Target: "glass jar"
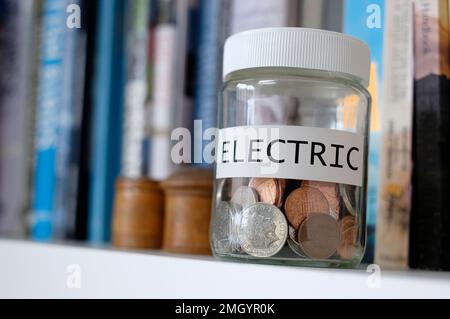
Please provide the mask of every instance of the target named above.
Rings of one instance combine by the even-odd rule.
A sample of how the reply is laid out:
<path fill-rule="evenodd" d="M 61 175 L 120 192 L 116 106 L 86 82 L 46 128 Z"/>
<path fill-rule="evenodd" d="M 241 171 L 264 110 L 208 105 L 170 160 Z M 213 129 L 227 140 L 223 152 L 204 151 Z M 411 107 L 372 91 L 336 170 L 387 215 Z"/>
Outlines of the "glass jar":
<path fill-rule="evenodd" d="M 366 88 L 369 80 L 370 54 L 366 45 L 358 40 L 335 32 L 298 28 L 272 28 L 248 31 L 234 35 L 226 41 L 224 55 L 224 84 L 220 92 L 213 213 L 210 230 L 211 245 L 214 255 L 220 258 L 255 262 L 332 267 L 355 267 L 364 255 L 366 231 L 366 200 L 368 137 L 370 109 L 370 96 Z"/>

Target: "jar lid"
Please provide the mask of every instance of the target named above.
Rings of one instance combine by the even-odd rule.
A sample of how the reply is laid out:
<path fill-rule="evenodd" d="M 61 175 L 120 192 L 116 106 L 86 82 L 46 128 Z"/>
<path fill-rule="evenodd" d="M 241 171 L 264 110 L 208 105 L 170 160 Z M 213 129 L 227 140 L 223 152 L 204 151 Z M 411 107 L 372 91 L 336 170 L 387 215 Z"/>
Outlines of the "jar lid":
<path fill-rule="evenodd" d="M 286 28 L 268 28 L 245 31 L 231 36 L 225 42 L 224 53 L 223 78 L 235 71 L 252 68 L 269 67 L 284 67 L 337 72 L 351 75 L 357 78 L 363 86 L 368 87 L 370 72 L 370 50 L 365 43 L 355 38 L 336 32 L 305 28 Z"/>

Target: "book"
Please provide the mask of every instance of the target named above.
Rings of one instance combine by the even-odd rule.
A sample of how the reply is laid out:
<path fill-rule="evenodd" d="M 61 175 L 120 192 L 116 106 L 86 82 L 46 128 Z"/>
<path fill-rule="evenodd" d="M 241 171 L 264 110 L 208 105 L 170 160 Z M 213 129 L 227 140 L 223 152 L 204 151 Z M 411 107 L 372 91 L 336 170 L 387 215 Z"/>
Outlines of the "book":
<path fill-rule="evenodd" d="M 413 36 L 413 9 L 411 0 L 387 1 L 385 7 L 385 25 L 383 66 L 384 70 L 383 107 L 381 111 L 383 118 L 381 130 L 380 175 L 380 182 L 378 196 L 378 210 L 376 229 L 375 263 L 386 268 L 404 269 L 408 268 L 409 248 L 409 237 L 412 183 L 412 142 L 413 120 L 413 74 L 414 66 L 413 49 L 414 45 Z"/>
<path fill-rule="evenodd" d="M 195 164 L 210 164 L 203 156 L 204 146 L 211 141 L 203 141 L 203 136 L 206 130 L 217 126 L 218 98 L 218 94 L 222 81 L 222 56 L 225 39 L 228 32 L 230 1 L 218 1 L 200 0 L 199 42 L 197 64 L 197 72 L 194 114 L 194 120 L 201 121 L 201 126 L 194 126 L 194 152 L 193 159 Z"/>
<path fill-rule="evenodd" d="M 374 260 L 374 250 L 378 201 L 379 179 L 379 174 L 380 142 L 382 115 L 380 111 L 383 107 L 381 104 L 382 100 L 383 76 L 383 50 L 384 46 L 383 42 L 384 34 L 384 0 L 346 0 L 344 8 L 344 24 L 343 29 L 346 34 L 353 36 L 363 41 L 369 46 L 371 53 L 371 75 L 368 89 L 372 97 L 371 113 L 370 136 L 368 163 L 367 217 L 366 215 L 367 227 L 367 239 L 365 255 L 363 261 L 369 263 Z"/>
<path fill-rule="evenodd" d="M 232 34 L 252 29 L 268 27 L 294 27 L 299 25 L 299 13 L 298 6 L 299 2 L 296 0 L 248 0 L 244 1 L 232 0 L 231 5 L 230 32 Z"/>
<path fill-rule="evenodd" d="M 77 135 L 79 145 L 78 154 L 74 153 L 73 159 L 78 162 L 78 182 L 76 196 L 76 209 L 74 219 L 71 223 L 72 227 L 69 231 L 69 238 L 77 240 L 86 240 L 88 231 L 88 219 L 90 184 L 90 173 L 91 143 L 93 102 L 93 98 L 95 74 L 94 70 L 95 66 L 97 33 L 97 29 L 98 1 L 86 0 L 82 0 L 81 5 L 81 16 L 82 22 L 80 32 L 80 41 L 83 45 L 79 45 L 80 57 L 84 62 L 84 68 L 79 72 L 78 91 L 83 91 L 76 95 L 81 99 L 82 107 L 82 113 L 80 117 L 81 123 L 79 127 L 80 131 Z"/>
<path fill-rule="evenodd" d="M 176 57 L 176 53 L 181 54 L 185 54 L 181 50 L 177 49 L 177 15 L 174 1 L 166 0 L 159 0 L 157 3 L 157 21 L 154 32 L 155 41 L 153 83 L 153 91 L 152 100 L 150 103 L 150 141 L 148 161 L 148 173 L 150 179 L 158 180 L 162 180 L 168 177 L 172 172 L 174 168 L 170 158 L 170 131 L 173 124 L 172 112 L 177 99 L 175 95 Z"/>
<path fill-rule="evenodd" d="M 324 17 L 324 29 L 337 32 L 342 32 L 343 24 L 343 12 L 344 4 L 345 0 L 326 0 L 326 3 Z"/>
<path fill-rule="evenodd" d="M 410 249 L 410 264 L 412 268 L 436 270 L 450 270 L 450 216 L 448 212 L 450 175 L 449 177 L 450 147 L 449 142 L 450 114 L 448 106 L 450 102 L 450 84 L 449 15 L 448 0 L 414 0 L 414 26 L 415 42 L 414 53 L 415 59 L 414 82 L 414 125 L 413 134 L 414 138 L 413 151 L 413 200 L 411 218 Z"/>
<path fill-rule="evenodd" d="M 328 4 L 326 0 L 301 0 L 300 19 L 300 25 L 303 27 L 321 29 L 325 28 L 325 6 Z M 340 11 L 336 11 L 336 13 Z"/>
<path fill-rule="evenodd" d="M 154 32 L 155 42 L 153 82 L 153 90 L 150 115 L 150 144 L 148 170 L 149 178 L 157 181 L 164 180 L 172 174 L 176 167 L 171 158 L 171 132 L 175 127 L 191 128 L 193 115 L 193 90 L 189 87 L 195 84 L 192 72 L 195 68 L 195 52 L 196 48 L 195 41 L 196 29 L 195 25 L 198 2 L 194 0 L 184 1 L 162 0 L 157 2 L 158 16 Z"/>
<path fill-rule="evenodd" d="M 57 173 L 57 150 L 59 129 L 60 111 L 67 99 L 64 95 L 66 77 L 65 76 L 67 62 L 65 54 L 66 53 L 69 30 L 66 25 L 66 8 L 69 3 L 65 0 L 44 0 L 41 37 L 42 41 L 38 89 L 38 97 L 36 131 L 35 156 L 33 214 L 32 237 L 37 240 L 47 241 L 53 238 L 54 228 L 53 222 L 55 206 L 55 196 Z"/>
<path fill-rule="evenodd" d="M 81 1 L 76 0 L 69 2 L 65 1 L 65 19 L 64 23 L 67 30 L 65 33 L 64 44 L 65 48 L 63 54 L 63 70 L 61 90 L 61 103 L 58 108 L 57 125 L 55 171 L 54 207 L 52 219 L 53 229 L 53 238 L 61 239 L 72 238 L 75 232 L 75 225 L 77 201 L 79 164 L 77 156 L 80 148 L 79 139 L 81 120 L 83 108 L 82 99 L 84 71 L 85 65 L 85 40 L 80 28 L 74 27 L 69 28 L 67 24 L 68 18 L 68 10 L 72 14 L 77 14 L 69 9 L 69 5 L 74 5 L 80 8 L 80 13 L 86 9 L 80 7 Z"/>
<path fill-rule="evenodd" d="M 300 5 L 299 14 L 299 22 L 301 27 L 303 27 L 329 30 L 331 31 L 342 32 L 343 12 L 343 7 L 345 0 L 302 0 Z"/>
<path fill-rule="evenodd" d="M 122 121 L 124 97 L 125 73 L 125 47 L 124 43 L 125 17 L 124 13 L 125 7 L 125 0 L 99 0 L 98 5 L 98 10 L 94 74 L 91 147 L 89 191 L 88 226 L 88 240 L 92 243 L 101 243 L 109 241 L 111 236 L 111 223 L 114 192 L 114 183 L 120 171 L 122 131 Z"/>
<path fill-rule="evenodd" d="M 25 214 L 28 209 L 29 196 L 30 190 L 29 184 L 32 152 L 32 133 L 30 128 L 34 114 L 32 100 L 32 84 L 33 72 L 35 68 L 34 59 L 36 44 L 33 38 L 33 29 L 37 24 L 35 13 L 38 7 L 38 3 L 31 0 L 18 1 L 6 0 L 0 0 L 0 7 L 0 141 L 0 235 L 8 237 L 24 237 L 27 228 Z"/>
<path fill-rule="evenodd" d="M 87 188 L 79 185 L 85 180 L 86 169 L 84 164 L 85 152 L 84 143 L 86 139 L 83 130 L 86 126 L 84 120 L 89 112 L 85 105 L 85 78 L 91 76 L 86 74 L 88 32 L 87 28 L 91 26 L 93 2 L 82 0 L 74 0 L 44 1 L 41 64 L 39 86 L 39 94 L 36 132 L 37 130 L 36 159 L 33 218 L 35 223 L 33 227 L 33 237 L 38 240 L 63 239 L 85 239 L 86 227 L 85 199 Z"/>
<path fill-rule="evenodd" d="M 122 161 L 121 168 L 121 176 L 128 178 L 138 178 L 144 176 L 144 153 L 145 133 L 147 114 L 146 103 L 148 95 L 147 74 L 149 32 L 150 4 L 150 0 L 132 0 L 127 3 L 126 32 L 126 74 L 125 103 L 123 133 Z"/>

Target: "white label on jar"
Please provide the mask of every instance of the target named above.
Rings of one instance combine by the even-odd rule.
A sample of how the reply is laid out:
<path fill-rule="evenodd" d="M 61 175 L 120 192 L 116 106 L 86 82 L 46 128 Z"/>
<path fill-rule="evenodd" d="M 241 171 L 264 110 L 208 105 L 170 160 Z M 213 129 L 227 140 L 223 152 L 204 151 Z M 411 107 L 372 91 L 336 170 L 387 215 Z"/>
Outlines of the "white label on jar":
<path fill-rule="evenodd" d="M 244 126 L 220 129 L 217 148 L 217 157 L 216 178 L 250 177 L 263 178 L 267 177 L 289 179 L 312 180 L 339 183 L 359 186 L 363 185 L 364 159 L 364 136 L 360 134 L 330 129 L 296 126 Z"/>

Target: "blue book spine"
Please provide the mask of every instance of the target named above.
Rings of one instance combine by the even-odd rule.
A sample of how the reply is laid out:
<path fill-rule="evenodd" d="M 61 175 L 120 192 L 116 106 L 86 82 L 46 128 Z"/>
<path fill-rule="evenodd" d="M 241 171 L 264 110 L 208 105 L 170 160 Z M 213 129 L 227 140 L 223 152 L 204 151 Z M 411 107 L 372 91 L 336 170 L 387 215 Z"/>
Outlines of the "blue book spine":
<path fill-rule="evenodd" d="M 373 99 L 372 108 L 368 167 L 367 217 L 367 239 L 366 252 L 363 261 L 368 263 L 373 262 L 374 257 L 375 235 L 376 220 L 378 203 L 377 202 L 379 185 L 380 141 L 381 137 L 379 113 L 380 107 L 375 101 L 381 101 L 382 92 L 381 92 L 383 77 L 383 64 L 384 12 L 384 0 L 346 0 L 344 11 L 344 32 L 363 41 L 369 46 L 371 53 L 371 70 L 376 74 L 371 74 L 371 81 L 377 81 L 380 83 L 371 83 L 369 89 Z M 380 24 L 369 23 L 369 12 L 376 9 L 380 14 L 379 18 L 381 19 Z"/>
<path fill-rule="evenodd" d="M 92 141 L 90 177 L 90 195 L 88 219 L 88 240 L 93 243 L 102 243 L 110 240 L 111 230 L 112 207 L 115 181 L 120 172 L 121 154 L 122 120 L 124 97 L 125 69 L 124 45 L 123 41 L 125 0 L 100 0 L 98 10 L 97 40 L 94 87 L 94 110 L 92 126 Z"/>
<path fill-rule="evenodd" d="M 78 162 L 73 161 L 74 154 L 77 154 L 79 150 L 79 144 L 74 136 L 78 133 L 80 121 L 78 120 L 81 106 L 76 103 L 77 95 L 83 94 L 75 89 L 81 80 L 76 78 L 76 72 L 82 72 L 84 65 L 80 58 L 83 53 L 78 50 L 80 44 L 79 33 L 79 28 L 68 29 L 65 40 L 64 65 L 64 76 L 62 96 L 62 101 L 59 113 L 57 146 L 56 175 L 55 204 L 53 222 L 54 238 L 58 238 L 62 239 L 68 237 L 74 227 L 78 178 Z M 76 0 L 65 0 L 67 7 L 70 3 L 80 5 L 80 1 Z"/>
<path fill-rule="evenodd" d="M 223 33 L 222 12 L 223 6 L 222 1 L 200 0 L 200 37 L 199 42 L 198 55 L 195 108 L 194 109 L 194 120 L 202 120 L 201 132 L 199 126 L 195 127 L 194 133 L 197 138 L 200 133 L 202 136 L 205 130 L 216 126 L 218 91 L 221 83 L 222 65 L 222 51 Z M 194 143 L 194 159 L 195 163 L 203 162 L 202 154 L 204 145 L 196 143 Z"/>
<path fill-rule="evenodd" d="M 43 9 L 42 40 L 39 80 L 36 134 L 34 187 L 33 216 L 32 237 L 36 240 L 46 241 L 51 239 L 53 234 L 53 226 L 54 200 L 56 176 L 56 167 L 58 128 L 60 110 L 64 100 L 63 94 L 64 86 L 64 58 L 66 46 L 66 40 L 68 29 L 66 25 L 66 0 L 45 0 Z"/>

